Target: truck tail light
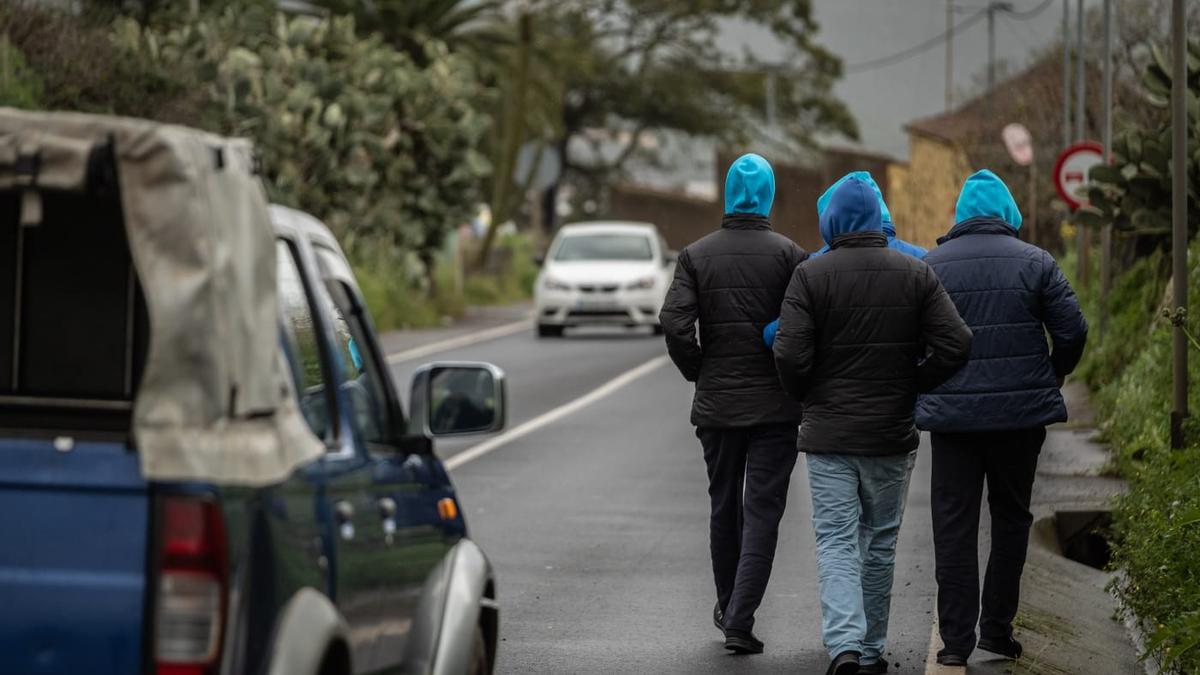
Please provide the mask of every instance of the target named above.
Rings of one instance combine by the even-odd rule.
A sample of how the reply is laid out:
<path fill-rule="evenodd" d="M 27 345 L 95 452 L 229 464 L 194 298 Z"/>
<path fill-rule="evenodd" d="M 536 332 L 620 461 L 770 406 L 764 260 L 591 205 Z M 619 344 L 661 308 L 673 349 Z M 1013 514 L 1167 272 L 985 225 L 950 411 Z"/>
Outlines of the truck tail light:
<path fill-rule="evenodd" d="M 160 562 L 155 631 L 156 675 L 208 675 L 217 672 L 227 591 L 227 559 L 225 527 L 220 509 L 212 501 L 190 496 L 167 496 L 162 499 L 160 509 Z"/>

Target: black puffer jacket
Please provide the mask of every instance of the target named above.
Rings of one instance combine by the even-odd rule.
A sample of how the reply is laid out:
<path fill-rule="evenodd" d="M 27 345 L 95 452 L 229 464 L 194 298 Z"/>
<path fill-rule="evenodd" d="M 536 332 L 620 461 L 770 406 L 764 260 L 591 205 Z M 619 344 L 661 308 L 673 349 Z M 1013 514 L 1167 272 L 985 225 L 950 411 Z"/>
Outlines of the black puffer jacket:
<path fill-rule="evenodd" d="M 772 231 L 766 217 L 748 214 L 731 214 L 724 217 L 721 229 L 689 245 L 679 255 L 675 277 L 660 315 L 670 356 L 688 381 L 697 382 L 690 421 L 698 427 L 728 428 L 800 422 L 801 406 L 783 394 L 770 351 L 761 339 L 762 328 L 777 316 L 791 273 L 808 255 L 790 239 Z M 697 344 L 696 325 L 698 320 L 700 336 Z"/>
<path fill-rule="evenodd" d="M 831 251 L 798 267 L 787 290 L 773 351 L 783 385 L 791 397 L 804 401 L 804 417 L 797 446 L 805 452 L 872 456 L 906 453 L 916 448 L 920 439 L 914 424 L 914 407 L 918 391 L 927 391 L 947 379 L 967 362 L 972 335 L 930 267 L 918 259 L 888 248 L 880 223 L 878 201 L 866 185 L 851 180 L 837 190 L 822 218 L 822 229 L 830 229 Z"/>

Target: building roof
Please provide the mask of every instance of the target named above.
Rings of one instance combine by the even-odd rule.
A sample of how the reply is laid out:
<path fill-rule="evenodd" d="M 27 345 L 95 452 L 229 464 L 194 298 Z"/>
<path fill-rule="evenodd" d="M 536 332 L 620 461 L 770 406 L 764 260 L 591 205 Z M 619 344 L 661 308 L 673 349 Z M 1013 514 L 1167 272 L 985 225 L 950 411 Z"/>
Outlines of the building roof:
<path fill-rule="evenodd" d="M 918 134 L 953 143 L 965 143 L 981 133 L 991 134 L 1010 122 L 1021 122 L 1032 129 L 1037 126 L 1036 136 L 1053 138 L 1061 134 L 1062 86 L 1062 54 L 1051 52 L 1021 72 L 998 83 L 992 90 L 967 101 L 952 111 L 913 120 L 903 127 L 909 134 Z M 1092 100 L 1098 92 L 1099 79 L 1095 68 L 1088 68 L 1087 97 Z M 1096 109 L 1089 100 L 1089 111 Z"/>

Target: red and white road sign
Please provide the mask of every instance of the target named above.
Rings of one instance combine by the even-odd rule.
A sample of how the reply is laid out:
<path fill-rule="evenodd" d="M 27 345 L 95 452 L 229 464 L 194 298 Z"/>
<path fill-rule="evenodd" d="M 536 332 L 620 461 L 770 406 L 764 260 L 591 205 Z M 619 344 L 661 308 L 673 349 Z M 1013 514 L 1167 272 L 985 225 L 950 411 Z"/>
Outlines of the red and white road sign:
<path fill-rule="evenodd" d="M 1054 170 L 1054 179 L 1058 194 L 1073 211 L 1088 204 L 1086 197 L 1080 195 L 1076 192 L 1087 183 L 1088 173 L 1092 167 L 1104 161 L 1103 147 L 1094 141 L 1084 141 L 1075 144 L 1064 150 L 1057 160 Z"/>

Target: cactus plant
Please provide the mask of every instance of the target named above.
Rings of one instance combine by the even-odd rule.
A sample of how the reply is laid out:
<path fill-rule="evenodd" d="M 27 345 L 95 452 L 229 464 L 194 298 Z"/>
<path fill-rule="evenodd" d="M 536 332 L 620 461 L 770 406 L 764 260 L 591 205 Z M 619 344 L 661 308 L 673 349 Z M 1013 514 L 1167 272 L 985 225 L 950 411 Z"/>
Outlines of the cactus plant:
<path fill-rule="evenodd" d="M 147 58 L 187 65 L 200 73 L 217 130 L 254 139 L 260 155 L 271 199 L 304 209 L 325 220 L 348 246 L 393 247 L 425 257 L 440 246 L 446 231 L 472 215 L 480 199 L 480 184 L 490 167 L 480 150 L 490 119 L 480 111 L 487 95 L 468 61 L 433 41 L 426 41 L 422 66 L 376 37 L 359 37 L 351 17 L 316 18 L 275 15 L 270 31 L 244 25 L 233 9 L 174 29 L 157 30 L 123 19 L 112 33 L 121 46 Z"/>
<path fill-rule="evenodd" d="M 1169 62 L 1160 49 L 1156 47 L 1141 79 L 1143 99 L 1148 105 L 1163 111 L 1155 125 L 1148 127 L 1135 125 L 1126 120 L 1114 138 L 1112 164 L 1095 166 L 1090 172 L 1087 194 L 1090 205 L 1077 212 L 1077 219 L 1086 226 L 1097 226 L 1112 223 L 1119 232 L 1166 240 L 1171 228 L 1171 131 L 1169 106 L 1172 80 Z M 1193 177 L 1200 176 L 1200 41 L 1193 40 L 1189 42 L 1188 75 L 1188 128 L 1187 173 Z M 1194 234 L 1200 227 L 1200 180 L 1188 180 L 1189 231 Z"/>

